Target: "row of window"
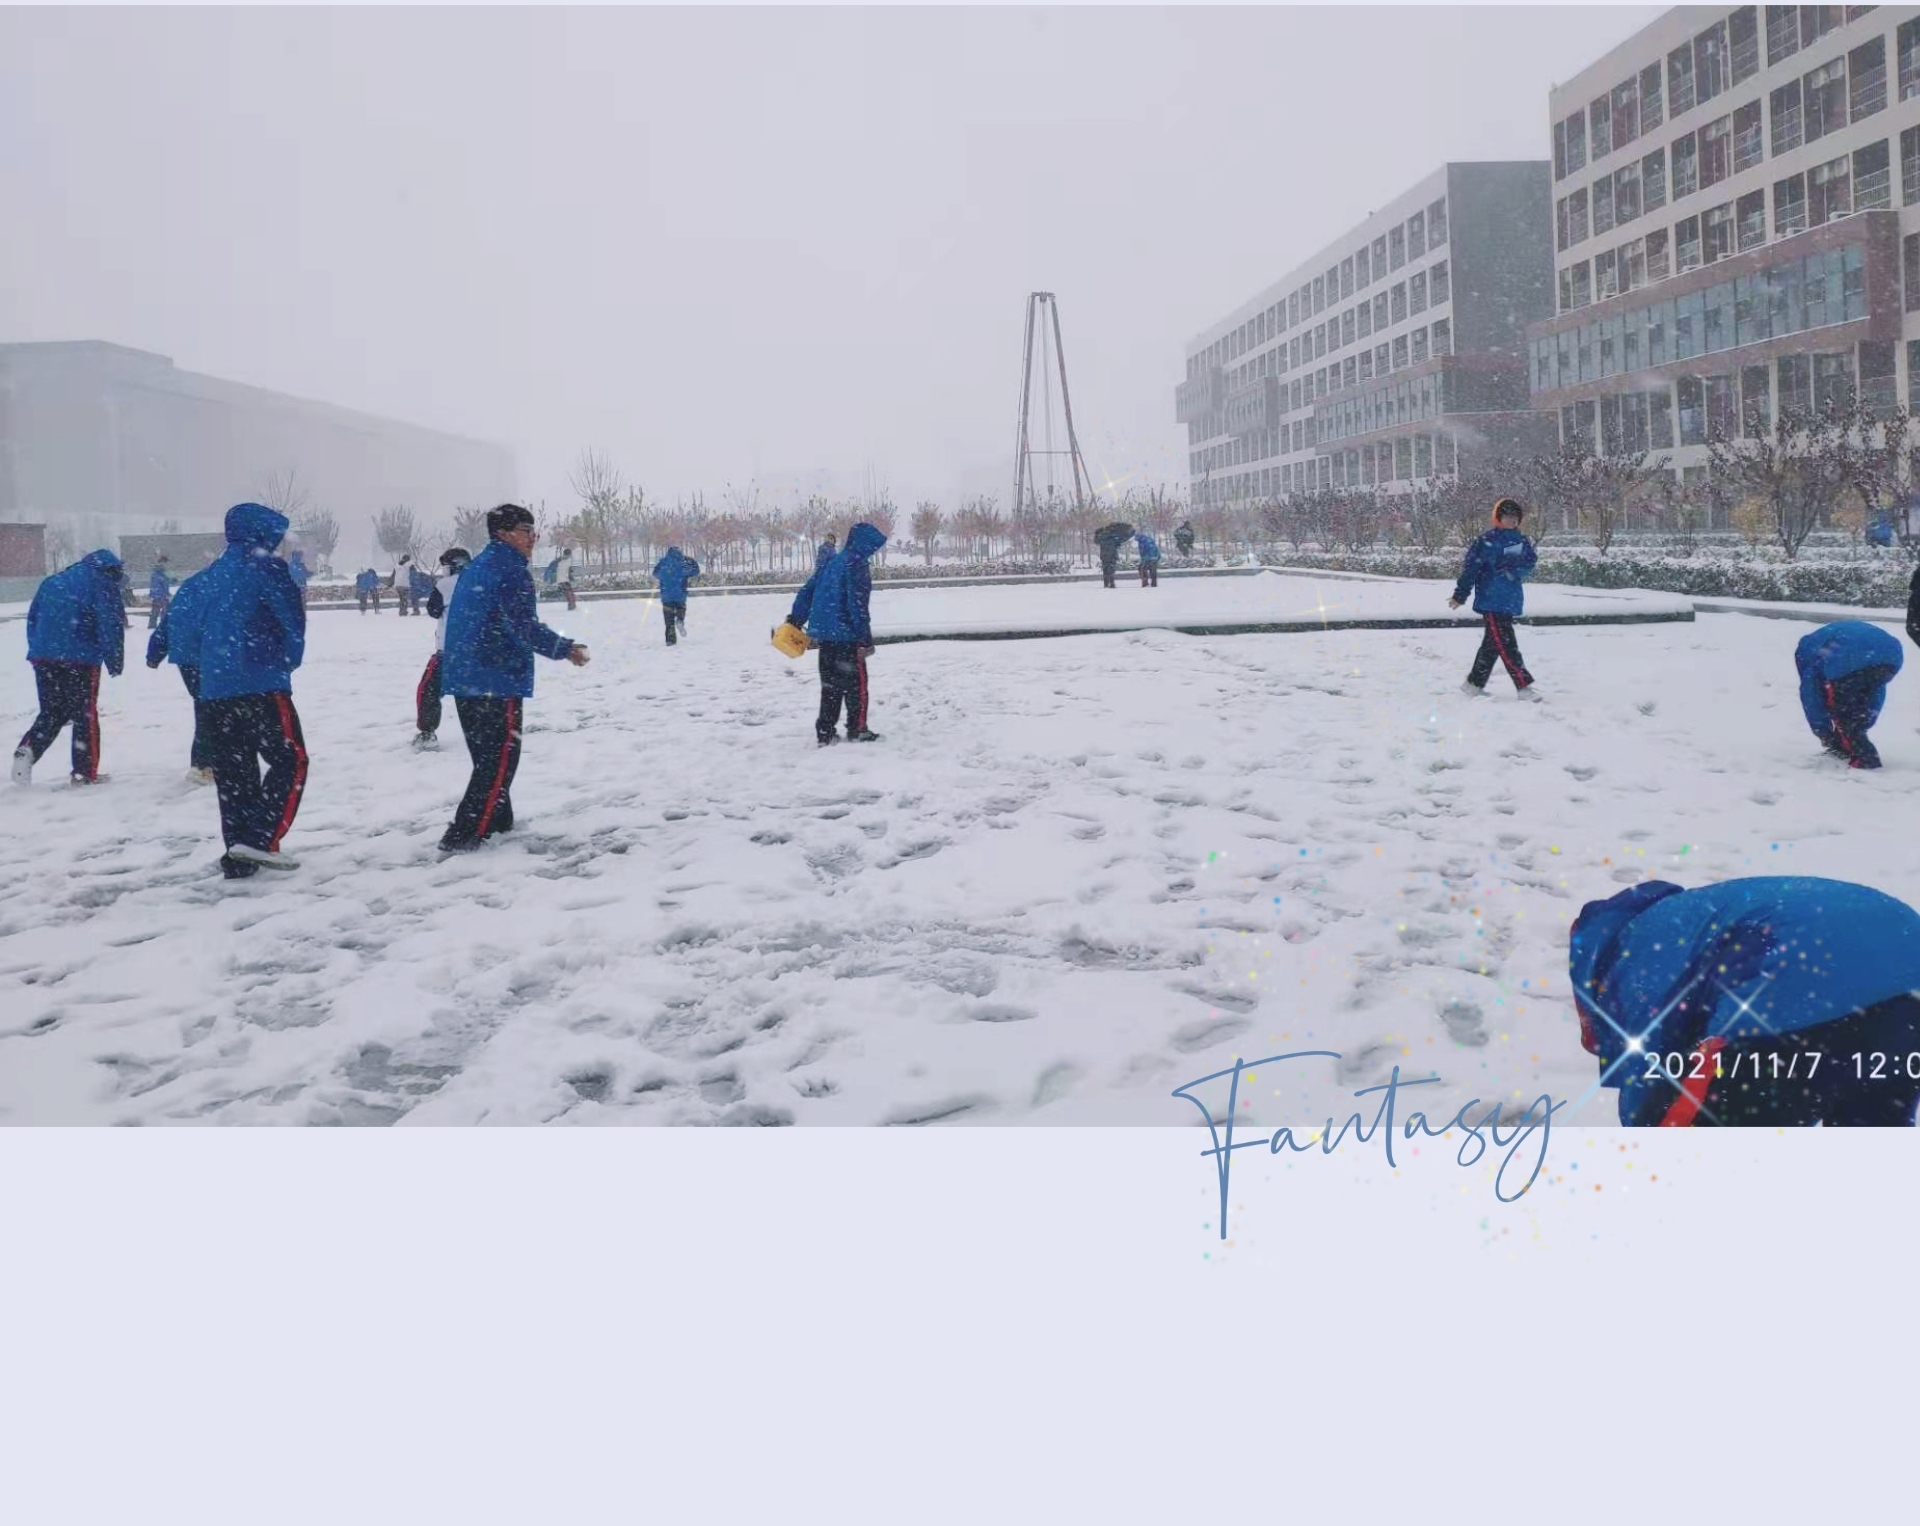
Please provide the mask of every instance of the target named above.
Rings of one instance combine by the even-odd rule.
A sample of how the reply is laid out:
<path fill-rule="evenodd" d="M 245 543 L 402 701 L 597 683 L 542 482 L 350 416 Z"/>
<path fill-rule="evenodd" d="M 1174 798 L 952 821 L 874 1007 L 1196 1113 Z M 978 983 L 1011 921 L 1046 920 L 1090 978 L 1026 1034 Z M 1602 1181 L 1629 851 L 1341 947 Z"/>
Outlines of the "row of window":
<path fill-rule="evenodd" d="M 1532 385 L 1536 391 L 1572 386 L 1823 327 L 1866 317 L 1863 248 L 1856 244 L 1785 262 L 1681 297 L 1664 299 L 1535 340 L 1531 346 Z"/>
<path fill-rule="evenodd" d="M 1562 251 L 1685 197 L 1704 191 L 1761 163 L 1764 158 L 1762 101 L 1758 98 L 1698 129 L 1560 198 L 1556 203 L 1556 248 Z M 1771 153 L 1777 157 L 1883 110 L 1887 103 L 1884 37 L 1874 37 L 1846 54 L 1770 93 Z M 1920 19 L 1899 28 L 1902 51 L 1902 98 L 1920 93 Z"/>
<path fill-rule="evenodd" d="M 1267 499 L 1336 488 L 1384 485 L 1391 482 L 1409 482 L 1454 472 L 1457 460 L 1455 442 L 1448 435 L 1423 433 L 1335 452 L 1326 456 L 1252 471 L 1193 485 L 1197 505 Z"/>
<path fill-rule="evenodd" d="M 1766 189 L 1757 188 L 1737 199 L 1681 220 L 1671 230 L 1655 229 L 1614 249 L 1561 268 L 1558 283 L 1559 311 L 1563 313 L 1628 293 L 1640 287 L 1769 243 Z M 1773 238 L 1785 238 L 1853 214 L 1892 206 L 1892 182 L 1887 139 L 1775 182 L 1772 188 Z M 1910 128 L 1901 134 L 1903 202 L 1910 205 L 1920 201 L 1920 128 Z"/>
<path fill-rule="evenodd" d="M 1754 76 L 1759 70 L 1758 7 L 1741 7 L 1670 52 L 1665 61 L 1665 101 L 1662 95 L 1662 64 L 1657 60 L 1553 127 L 1553 165 L 1556 182 L 1580 171 L 1590 160 L 1596 164 L 1670 118 L 1674 119 Z M 1767 62 L 1770 67 L 1877 7 L 1801 7 L 1767 7 Z M 1905 92 L 1910 25 L 1901 29 L 1902 99 Z M 1880 88 L 1884 99 L 1884 43 L 1880 46 Z"/>
<path fill-rule="evenodd" d="M 1227 365 L 1341 301 L 1448 242 L 1447 204 L 1444 196 L 1409 217 L 1312 280 L 1188 359 L 1187 375 L 1192 380 L 1208 369 Z M 1375 301 L 1385 302 L 1386 293 Z"/>

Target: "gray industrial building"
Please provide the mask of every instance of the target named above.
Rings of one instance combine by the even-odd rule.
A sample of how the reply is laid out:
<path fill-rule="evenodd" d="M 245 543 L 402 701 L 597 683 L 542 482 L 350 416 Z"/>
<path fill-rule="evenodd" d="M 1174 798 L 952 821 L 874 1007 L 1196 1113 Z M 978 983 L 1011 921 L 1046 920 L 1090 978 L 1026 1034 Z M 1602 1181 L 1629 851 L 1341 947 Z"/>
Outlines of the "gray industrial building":
<path fill-rule="evenodd" d="M 96 341 L 0 345 L 0 521 L 64 523 L 103 543 L 174 521 L 181 530 L 217 529 L 226 507 L 259 494 L 269 477 L 294 472 L 315 507 L 330 510 L 349 533 L 389 505 L 407 504 L 426 519 L 440 519 L 456 507 L 511 499 L 515 485 L 514 459 L 503 447 L 180 370 L 166 357 Z"/>

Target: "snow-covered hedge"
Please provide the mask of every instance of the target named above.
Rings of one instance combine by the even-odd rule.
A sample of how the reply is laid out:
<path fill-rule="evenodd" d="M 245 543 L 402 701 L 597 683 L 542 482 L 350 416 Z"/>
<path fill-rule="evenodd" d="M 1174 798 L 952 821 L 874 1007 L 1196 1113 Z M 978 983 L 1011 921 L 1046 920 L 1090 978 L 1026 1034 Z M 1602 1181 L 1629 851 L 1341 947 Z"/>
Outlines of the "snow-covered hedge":
<path fill-rule="evenodd" d="M 911 581 L 1025 575 L 1064 575 L 1074 570 L 1072 564 L 1063 558 L 1031 561 L 1002 560 L 968 563 L 937 563 L 932 566 L 906 560 L 870 565 L 875 582 L 906 580 Z M 810 569 L 743 570 L 708 569 L 692 587 L 697 591 L 703 584 L 716 587 L 796 586 L 810 576 Z M 653 577 L 642 573 L 601 573 L 576 571 L 575 590 L 650 591 L 656 586 Z M 542 598 L 561 597 L 553 586 L 541 583 L 537 586 Z"/>

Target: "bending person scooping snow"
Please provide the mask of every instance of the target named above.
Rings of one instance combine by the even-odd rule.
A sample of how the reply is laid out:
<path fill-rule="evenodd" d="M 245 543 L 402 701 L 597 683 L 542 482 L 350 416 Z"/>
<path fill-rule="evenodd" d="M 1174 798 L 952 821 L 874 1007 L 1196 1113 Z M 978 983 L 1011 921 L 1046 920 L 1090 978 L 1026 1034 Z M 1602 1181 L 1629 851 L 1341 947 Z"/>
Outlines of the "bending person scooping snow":
<path fill-rule="evenodd" d="M 1808 723 L 1826 751 L 1857 769 L 1879 769 L 1882 760 L 1866 733 L 1877 720 L 1884 703 L 1887 684 L 1903 665 L 1903 651 L 1896 637 L 1874 625 L 1860 621 L 1838 621 L 1821 627 L 1801 639 L 1795 650 L 1801 702 Z"/>
<path fill-rule="evenodd" d="M 1482 642 L 1461 691 L 1473 697 L 1482 696 L 1496 660 L 1505 666 L 1519 696 L 1536 702 L 1540 698 L 1519 651 L 1513 622 L 1524 610 L 1524 579 L 1533 571 L 1538 557 L 1532 542 L 1519 530 L 1525 511 L 1517 500 L 1503 496 L 1493 505 L 1492 526 L 1469 545 L 1449 608 L 1458 609 L 1472 592 L 1474 610 L 1483 616 Z"/>

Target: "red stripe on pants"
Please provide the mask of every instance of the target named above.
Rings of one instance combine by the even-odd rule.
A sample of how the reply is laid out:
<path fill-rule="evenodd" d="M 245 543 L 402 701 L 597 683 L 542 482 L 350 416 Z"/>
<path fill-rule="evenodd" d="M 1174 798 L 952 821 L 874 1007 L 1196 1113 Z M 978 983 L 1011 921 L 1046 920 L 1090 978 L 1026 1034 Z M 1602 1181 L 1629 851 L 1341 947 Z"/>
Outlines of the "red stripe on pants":
<path fill-rule="evenodd" d="M 866 667 L 866 658 L 863 650 L 856 648 L 855 656 L 856 660 L 858 707 L 858 715 L 852 729 L 857 732 L 864 732 L 867 728 L 868 689 Z"/>
<path fill-rule="evenodd" d="M 418 728 L 424 730 L 422 722 L 426 692 L 440 662 L 441 655 L 437 650 L 431 657 L 416 688 L 416 723 Z"/>
<path fill-rule="evenodd" d="M 515 710 L 516 700 L 508 699 L 507 704 L 501 752 L 495 780 L 489 794 L 477 827 L 476 836 L 483 839 L 488 835 L 492 819 L 502 791 L 510 759 L 516 724 Z"/>
<path fill-rule="evenodd" d="M 1703 1063 L 1699 1074 L 1690 1076 L 1681 1084 L 1681 1093 L 1670 1105 L 1657 1126 L 1668 1127 L 1690 1126 L 1702 1108 L 1714 1077 L 1710 1063 Z M 1726 1045 L 1723 1037 L 1712 1037 L 1703 1041 L 1693 1052 L 1701 1061 L 1708 1062 Z"/>
<path fill-rule="evenodd" d="M 1829 722 L 1844 751 L 1851 757 L 1857 756 L 1857 751 L 1849 737 L 1839 723 L 1837 717 L 1833 682 L 1827 681 L 1824 686 Z"/>
<path fill-rule="evenodd" d="M 286 831 L 290 829 L 301 801 L 308 769 L 308 756 L 294 726 L 292 709 L 288 695 L 276 693 L 274 697 L 282 726 L 283 736 L 295 754 L 294 775 L 283 814 L 268 844 L 268 851 L 277 852 Z"/>
<path fill-rule="evenodd" d="M 91 669 L 89 706 L 89 782 L 97 780 L 100 762 L 100 735 L 97 700 L 101 669 L 95 664 Z"/>
<path fill-rule="evenodd" d="M 1489 614 L 1486 617 L 1487 628 L 1494 642 L 1503 664 L 1518 689 L 1526 687 L 1522 673 L 1518 668 L 1500 636 L 1498 625 L 1493 615 Z"/>

